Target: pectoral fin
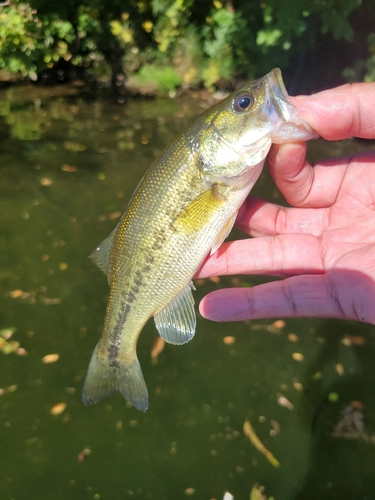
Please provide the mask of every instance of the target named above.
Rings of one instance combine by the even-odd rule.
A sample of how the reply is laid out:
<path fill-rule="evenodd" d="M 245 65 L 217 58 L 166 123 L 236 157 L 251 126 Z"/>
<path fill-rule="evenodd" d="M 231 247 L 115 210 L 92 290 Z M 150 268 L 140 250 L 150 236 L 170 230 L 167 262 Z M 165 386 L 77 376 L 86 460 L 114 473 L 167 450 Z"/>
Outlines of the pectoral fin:
<path fill-rule="evenodd" d="M 99 245 L 95 249 L 89 256 L 95 263 L 104 273 L 108 278 L 109 272 L 109 263 L 110 253 L 114 236 L 116 229 L 116 227 L 105 240 Z"/>
<path fill-rule="evenodd" d="M 195 288 L 192 283 L 185 287 L 181 293 L 166 307 L 154 315 L 155 324 L 161 338 L 162 338 L 167 342 L 173 344 L 183 344 L 191 340 L 195 334 L 196 318 L 194 307 L 194 301 L 191 290 Z"/>
<path fill-rule="evenodd" d="M 223 242 L 227 237 L 231 231 L 233 227 L 234 223 L 236 219 L 237 213 L 225 224 L 225 225 L 222 229 L 217 235 L 211 249 L 211 255 L 216 252 Z"/>
<path fill-rule="evenodd" d="M 174 226 L 178 229 L 183 230 L 186 232 L 191 233 L 200 229 L 208 223 L 209 223 L 215 213 L 225 202 L 225 198 L 221 195 L 220 190 L 217 184 L 213 184 L 211 188 L 203 193 L 197 198 L 192 201 L 181 213 L 174 222 Z"/>

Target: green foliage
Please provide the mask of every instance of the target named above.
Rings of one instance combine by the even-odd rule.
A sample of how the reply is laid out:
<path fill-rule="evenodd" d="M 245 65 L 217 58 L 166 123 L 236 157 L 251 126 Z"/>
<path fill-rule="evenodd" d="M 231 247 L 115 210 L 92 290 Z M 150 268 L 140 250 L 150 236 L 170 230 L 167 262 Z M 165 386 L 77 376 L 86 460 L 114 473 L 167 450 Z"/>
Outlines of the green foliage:
<path fill-rule="evenodd" d="M 359 59 L 353 67 L 346 68 L 344 71 L 344 75 L 349 82 L 353 82 L 362 80 L 363 78 L 365 82 L 371 82 L 375 81 L 375 33 L 371 33 L 368 37 L 367 41 L 369 57 L 365 60 Z"/>
<path fill-rule="evenodd" d="M 322 34 L 335 39 L 353 39 L 353 30 L 348 19 L 351 12 L 360 6 L 362 0 L 305 0 L 269 0 L 260 3 L 253 0 L 190 0 L 129 0 L 125 3 L 120 0 L 109 0 L 104 3 L 98 0 L 65 0 L 61 2 L 46 0 L 31 0 L 27 3 L 11 0 L 10 4 L 0 8 L 0 69 L 35 80 L 43 69 L 52 68 L 63 61 L 93 71 L 98 78 L 108 78 L 111 70 L 113 80 L 121 72 L 128 77 L 134 75 L 140 85 L 153 82 L 160 91 L 168 92 L 179 85 L 190 86 L 202 82 L 208 88 L 223 85 L 235 78 L 259 76 L 275 66 L 286 66 L 305 46 L 318 45 Z M 373 54 L 367 62 L 362 61 L 362 72 L 365 64 L 368 78 L 375 72 Z"/>
<path fill-rule="evenodd" d="M 202 73 L 203 81 L 206 87 L 210 88 L 220 79 L 230 80 L 236 69 L 235 43 L 239 32 L 246 27 L 245 20 L 241 18 L 240 14 L 236 13 L 231 9 L 225 9 L 217 2 L 217 6 L 211 17 L 204 32 L 204 45 L 203 43 L 204 52 L 207 57 L 208 64 Z"/>
<path fill-rule="evenodd" d="M 79 7 L 77 11 L 77 24 L 75 28 L 70 21 L 61 19 L 57 13 L 52 13 L 47 16 L 41 16 L 28 4 L 16 3 L 4 8 L 0 11 L 0 68 L 23 77 L 27 76 L 36 81 L 38 73 L 47 68 L 51 68 L 63 58 L 66 62 L 73 58 L 73 63 L 80 65 L 95 58 L 95 44 L 87 37 L 98 29 L 98 25 L 84 9 Z M 74 49 L 76 45 L 81 45 L 81 55 L 76 54 Z"/>
<path fill-rule="evenodd" d="M 134 78 L 134 83 L 140 87 L 148 87 L 152 90 L 161 92 L 162 93 L 167 93 L 172 91 L 181 85 L 182 80 L 175 69 L 171 67 L 160 67 L 150 64 L 146 65 L 143 65 Z"/>

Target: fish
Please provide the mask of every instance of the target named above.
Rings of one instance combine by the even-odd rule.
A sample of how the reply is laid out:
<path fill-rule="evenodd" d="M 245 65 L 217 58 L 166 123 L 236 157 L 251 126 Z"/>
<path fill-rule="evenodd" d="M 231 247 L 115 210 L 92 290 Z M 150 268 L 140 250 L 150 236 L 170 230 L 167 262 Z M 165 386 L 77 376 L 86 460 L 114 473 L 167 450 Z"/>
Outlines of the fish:
<path fill-rule="evenodd" d="M 137 409 L 144 411 L 148 408 L 148 392 L 136 351 L 137 340 L 146 322 L 153 316 L 159 336 L 170 344 L 183 345 L 194 337 L 196 326 L 192 279 L 206 257 L 216 251 L 231 231 L 238 211 L 260 175 L 266 157 L 272 143 L 309 140 L 318 136 L 300 117 L 291 102 L 284 85 L 280 69 L 276 68 L 262 78 L 248 82 L 217 104 L 202 113 L 175 137 L 150 167 L 135 190 L 124 213 L 115 229 L 93 252 L 90 257 L 107 276 L 110 290 L 102 334 L 93 352 L 83 387 L 82 397 L 84 405 L 95 404 L 117 390 Z"/>

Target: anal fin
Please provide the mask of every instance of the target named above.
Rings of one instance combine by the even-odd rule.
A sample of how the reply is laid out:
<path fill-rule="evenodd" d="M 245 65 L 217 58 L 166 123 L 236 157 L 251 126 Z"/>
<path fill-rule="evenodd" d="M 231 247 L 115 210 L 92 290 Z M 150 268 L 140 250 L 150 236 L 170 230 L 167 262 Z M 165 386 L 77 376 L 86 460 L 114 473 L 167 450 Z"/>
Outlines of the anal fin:
<path fill-rule="evenodd" d="M 194 306 L 194 301 L 192 293 L 192 289 L 195 286 L 191 283 L 185 287 L 166 307 L 154 315 L 155 324 L 161 338 L 163 338 L 168 343 L 180 345 L 186 343 L 192 339 L 195 333 L 196 323 L 196 316 Z"/>

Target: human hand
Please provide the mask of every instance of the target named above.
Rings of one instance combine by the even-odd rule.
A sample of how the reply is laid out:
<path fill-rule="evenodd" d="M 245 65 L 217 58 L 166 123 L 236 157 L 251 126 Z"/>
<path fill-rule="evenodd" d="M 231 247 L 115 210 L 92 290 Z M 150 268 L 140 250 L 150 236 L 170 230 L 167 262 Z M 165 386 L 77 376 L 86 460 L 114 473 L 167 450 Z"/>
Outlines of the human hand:
<path fill-rule="evenodd" d="M 206 259 L 197 276 L 202 277 L 218 275 L 251 274 L 277 276 L 283 279 L 248 288 L 235 288 L 218 290 L 207 295 L 200 303 L 200 311 L 204 317 L 217 321 L 230 321 L 278 317 L 329 317 L 357 320 L 375 324 L 375 150 L 350 157 L 330 159 L 311 165 L 305 160 L 305 144 L 290 143 L 272 147 L 269 158 L 269 170 L 275 182 L 292 208 L 286 208 L 252 197 L 248 198 L 238 214 L 236 226 L 255 238 L 224 243 L 216 253 Z M 337 140 L 350 137 L 375 138 L 375 83 L 342 86 L 307 97 L 294 98 L 293 102 L 301 115 L 320 136 L 328 140 Z"/>

